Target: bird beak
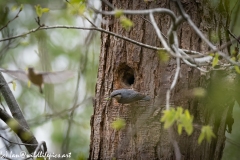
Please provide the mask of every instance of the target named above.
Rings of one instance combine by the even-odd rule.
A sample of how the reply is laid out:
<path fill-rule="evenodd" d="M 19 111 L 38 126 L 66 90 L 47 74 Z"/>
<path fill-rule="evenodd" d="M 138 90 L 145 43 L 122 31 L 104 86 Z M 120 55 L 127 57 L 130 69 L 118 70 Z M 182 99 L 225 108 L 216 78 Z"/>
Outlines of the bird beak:
<path fill-rule="evenodd" d="M 109 97 L 105 98 L 105 100 L 111 100 L 112 98 L 113 97 Z"/>

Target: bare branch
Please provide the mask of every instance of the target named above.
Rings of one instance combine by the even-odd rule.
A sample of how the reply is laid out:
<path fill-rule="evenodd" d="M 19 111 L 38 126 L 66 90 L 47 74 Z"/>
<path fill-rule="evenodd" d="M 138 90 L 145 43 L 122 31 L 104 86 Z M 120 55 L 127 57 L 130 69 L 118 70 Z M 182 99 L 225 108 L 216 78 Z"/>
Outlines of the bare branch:
<path fill-rule="evenodd" d="M 119 12 L 120 12 L 127 15 L 149 15 L 151 12 L 151 14 L 156 13 L 163 13 L 169 15 L 174 22 L 177 18 L 174 13 L 174 12 L 168 9 L 164 8 L 158 8 L 143 10 L 120 10 L 122 9 L 111 11 L 100 11 L 92 7 L 90 8 L 94 10 L 94 12 L 99 13 L 106 15 L 114 15 Z"/>
<path fill-rule="evenodd" d="M 10 89 L 9 88 L 8 84 L 7 83 L 1 73 L 0 74 L 0 91 L 2 94 L 11 112 L 11 113 L 16 120 L 24 127 L 27 129 L 29 129 L 29 127 L 27 123 L 19 106 Z"/>
<path fill-rule="evenodd" d="M 3 121 L 16 133 L 23 143 L 32 144 L 34 145 L 26 145 L 26 147 L 29 152 L 30 153 L 34 152 L 37 144 L 38 144 L 35 137 L 34 136 L 31 131 L 23 126 L 17 121 L 8 114 L 4 110 L 0 109 L 0 116 Z"/>
<path fill-rule="evenodd" d="M 111 3 L 106 0 L 100 0 L 109 6 L 110 8 L 115 9 L 113 5 Z"/>
<path fill-rule="evenodd" d="M 234 43 L 235 43 L 240 40 L 240 36 L 237 36 L 239 37 L 235 37 L 237 38 L 232 40 L 228 42 L 227 42 L 219 47 L 218 50 L 222 50 L 227 47 L 233 44 Z M 205 53 L 205 55 L 207 55 L 214 52 L 217 52 L 217 50 L 211 50 Z"/>
<path fill-rule="evenodd" d="M 227 30 L 230 35 L 237 41 L 238 41 L 239 45 L 240 43 L 240 41 L 229 29 Z"/>
<path fill-rule="evenodd" d="M 174 78 L 171 85 L 169 90 L 167 91 L 166 100 L 166 110 L 169 110 L 170 108 L 170 98 L 171 90 L 175 87 L 177 80 L 178 79 L 181 67 L 180 66 L 180 58 L 178 58 L 176 59 L 177 65 L 177 66 Z"/>
<path fill-rule="evenodd" d="M 5 25 L 0 28 L 0 31 L 5 28 L 14 20 L 19 17 L 19 15 L 22 10 L 22 8 L 20 8 L 18 12 L 14 18 L 8 21 Z"/>
<path fill-rule="evenodd" d="M 73 29 L 90 30 L 94 30 L 102 32 L 116 37 L 127 41 L 140 46 L 146 48 L 158 51 L 166 51 L 166 49 L 165 48 L 161 48 L 154 46 L 153 46 L 139 42 L 124 36 L 106 30 L 98 27 L 81 27 L 71 26 L 61 25 L 57 25 L 55 26 L 49 26 L 39 27 L 31 30 L 25 33 L 24 33 L 14 36 L 2 39 L 0 39 L 0 42 L 9 40 L 19 38 L 24 37 L 29 34 L 36 32 L 40 30 L 55 29 Z M 195 51 L 184 49 L 180 49 L 183 51 L 189 54 L 192 54 L 203 55 L 202 53 Z M 177 55 L 173 54 L 174 57 Z M 185 58 L 187 58 L 186 56 Z"/>
<path fill-rule="evenodd" d="M 32 144 L 24 143 L 14 142 L 7 139 L 1 135 L 0 136 L 1 138 L 10 143 L 18 145 L 23 145 L 28 146 L 26 145 L 33 146 L 38 146 L 38 144 Z"/>
<path fill-rule="evenodd" d="M 176 56 L 174 52 L 172 51 L 163 37 L 160 30 L 157 25 L 153 15 L 152 13 L 149 14 L 151 22 L 152 23 L 155 30 L 157 34 L 157 35 L 161 42 L 163 46 L 167 51 L 168 52 L 173 56 L 175 57 Z"/>

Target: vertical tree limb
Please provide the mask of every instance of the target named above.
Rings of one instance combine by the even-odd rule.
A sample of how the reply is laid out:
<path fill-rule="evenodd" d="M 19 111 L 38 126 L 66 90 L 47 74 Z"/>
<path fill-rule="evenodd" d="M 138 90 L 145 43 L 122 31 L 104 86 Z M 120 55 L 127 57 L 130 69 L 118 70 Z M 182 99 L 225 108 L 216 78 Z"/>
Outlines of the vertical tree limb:
<path fill-rule="evenodd" d="M 37 140 L 36 139 L 33 135 L 29 129 L 29 125 L 27 123 L 19 106 L 9 87 L 2 74 L 0 72 L 0 91 L 2 94 L 10 110 L 12 115 L 15 118 L 13 118 L 6 113 L 3 112 L 3 110 L 1 110 L 0 118 L 5 122 L 9 121 L 7 120 L 11 120 L 17 124 L 18 124 L 17 127 L 19 129 L 15 130 L 9 126 L 19 137 L 23 142 L 27 142 L 30 144 L 38 144 Z M 21 135 L 22 131 L 29 133 L 29 135 L 31 135 L 28 139 L 23 141 L 23 140 L 20 135 Z M 30 153 L 34 152 L 37 146 L 31 146 L 26 145 L 26 147 L 29 152 Z"/>

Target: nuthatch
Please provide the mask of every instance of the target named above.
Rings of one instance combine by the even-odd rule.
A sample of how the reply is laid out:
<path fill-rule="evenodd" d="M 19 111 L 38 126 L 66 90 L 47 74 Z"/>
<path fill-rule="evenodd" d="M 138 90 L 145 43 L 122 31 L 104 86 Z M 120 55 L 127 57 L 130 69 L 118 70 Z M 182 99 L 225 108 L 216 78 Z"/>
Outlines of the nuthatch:
<path fill-rule="evenodd" d="M 28 79 L 34 84 L 38 86 L 40 90 L 41 93 L 43 93 L 43 92 L 42 88 L 44 83 L 52 84 L 61 83 L 74 76 L 74 72 L 70 71 L 49 72 L 47 72 L 36 73 L 33 68 L 28 68 L 28 73 L 27 73 L 22 70 L 8 70 L 0 68 L 0 72 L 3 72 L 10 75 L 11 76 L 15 78 L 23 81 L 28 82 Z"/>
<path fill-rule="evenodd" d="M 150 97 L 148 96 L 146 96 L 136 91 L 129 89 L 118 89 L 120 90 L 115 90 L 111 93 L 110 98 L 114 98 L 116 99 L 118 103 L 124 104 L 131 103 L 141 100 L 148 101 L 150 100 Z"/>

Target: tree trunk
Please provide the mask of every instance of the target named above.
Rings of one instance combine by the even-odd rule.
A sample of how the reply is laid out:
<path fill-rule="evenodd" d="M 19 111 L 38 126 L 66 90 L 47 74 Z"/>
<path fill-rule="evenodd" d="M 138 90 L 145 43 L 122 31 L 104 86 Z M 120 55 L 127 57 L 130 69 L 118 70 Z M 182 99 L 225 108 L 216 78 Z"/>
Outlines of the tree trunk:
<path fill-rule="evenodd" d="M 171 58 L 168 63 L 160 61 L 159 56 L 156 51 L 144 48 L 120 39 L 118 39 L 104 33 L 101 35 L 102 43 L 96 90 L 96 94 L 94 102 L 94 115 L 92 116 L 91 123 L 92 128 L 91 132 L 90 159 L 160 159 L 175 159 L 174 150 L 169 136 L 169 132 L 163 128 L 163 124 L 160 121 L 162 112 L 165 108 L 166 96 L 166 91 L 169 89 L 175 74 L 176 64 L 175 58 Z M 195 126 L 212 125 L 216 138 L 209 143 L 204 141 L 200 146 L 197 142 L 201 130 L 200 127 L 195 128 L 193 133 L 190 137 L 184 132 L 180 137 L 175 131 L 173 134 L 178 143 L 181 153 L 182 159 L 196 160 L 197 159 L 220 159 L 224 146 L 226 113 L 229 107 L 219 109 L 217 113 L 206 107 L 211 105 L 207 99 L 202 100 L 189 96 L 191 89 L 201 86 L 208 88 L 212 83 L 202 76 L 198 70 L 190 67 L 182 63 L 181 68 L 180 77 L 171 95 L 171 106 L 181 106 L 186 109 L 189 109 L 194 118 Z M 212 30 L 219 37 L 218 42 L 220 44 L 226 41 L 222 24 L 227 24 L 225 16 L 211 10 L 206 2 L 202 2 L 191 0 L 185 0 L 182 5 L 187 13 L 208 39 Z M 154 46 L 162 47 L 152 25 L 149 21 L 149 16 L 143 15 L 130 15 L 126 16 L 134 22 L 134 26 L 131 30 L 127 31 L 121 26 L 118 19 L 113 16 L 103 16 L 103 19 L 111 23 L 101 26 L 106 30 L 120 34 L 140 42 Z M 118 9 L 130 9 L 135 10 L 157 8 L 168 8 L 177 14 L 178 10 L 174 2 L 167 0 L 159 0 L 146 2 L 143 0 L 127 0 L 125 1 L 114 1 L 110 2 Z M 185 21 L 178 30 L 180 48 L 203 52 L 207 51 L 207 47 Z M 131 104 L 120 104 L 113 100 L 107 100 L 113 90 L 122 88 L 132 88 L 142 93 L 147 94 L 152 98 L 150 102 L 139 102 Z M 167 36 L 167 31 L 170 26 L 170 17 L 160 13 L 154 15 L 156 21 L 163 34 Z M 117 131 L 111 127 L 111 123 L 119 117 L 126 120 L 126 125 L 123 130 Z M 103 3 L 102 10 L 112 10 Z M 172 128 L 176 131 L 176 125 Z"/>

